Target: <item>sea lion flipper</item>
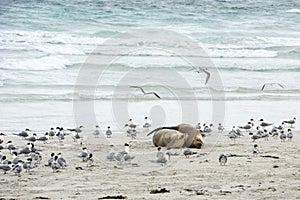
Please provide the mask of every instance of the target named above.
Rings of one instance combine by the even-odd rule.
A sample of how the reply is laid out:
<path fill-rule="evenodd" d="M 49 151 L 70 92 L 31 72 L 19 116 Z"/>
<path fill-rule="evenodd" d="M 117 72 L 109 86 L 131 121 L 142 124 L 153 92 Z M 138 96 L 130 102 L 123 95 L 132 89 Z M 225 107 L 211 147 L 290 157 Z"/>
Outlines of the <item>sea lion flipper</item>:
<path fill-rule="evenodd" d="M 173 126 L 171 127 L 160 127 L 153 130 L 149 133 L 146 135 L 148 136 L 155 132 L 156 132 L 163 129 L 168 129 L 177 130 L 178 132 L 178 126 Z"/>
<path fill-rule="evenodd" d="M 163 127 L 158 127 L 160 128 L 157 128 L 153 130 L 149 133 L 146 135 L 148 136 L 155 132 L 156 132 L 163 129 Z"/>

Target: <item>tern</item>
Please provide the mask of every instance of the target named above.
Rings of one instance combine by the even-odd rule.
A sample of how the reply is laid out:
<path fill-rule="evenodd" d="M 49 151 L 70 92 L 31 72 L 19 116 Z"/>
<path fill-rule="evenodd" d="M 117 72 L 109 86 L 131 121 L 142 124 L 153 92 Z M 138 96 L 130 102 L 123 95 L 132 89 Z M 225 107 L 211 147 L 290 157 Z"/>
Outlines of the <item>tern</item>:
<path fill-rule="evenodd" d="M 159 100 L 161 98 L 158 94 L 152 91 L 150 92 L 145 92 L 143 88 L 138 86 L 129 86 L 132 88 L 136 88 L 141 90 L 143 94 L 143 95 L 147 95 L 151 94 L 155 95 Z"/>
<path fill-rule="evenodd" d="M 194 67 L 194 70 L 195 68 L 196 72 L 201 73 L 202 72 L 206 74 L 205 86 L 207 84 L 210 78 L 210 73 L 208 69 L 207 68 L 197 67 L 199 68 Z"/>
<path fill-rule="evenodd" d="M 261 91 L 263 91 L 267 85 L 274 86 L 272 85 L 277 85 L 282 88 L 284 88 L 284 86 L 279 83 L 273 82 L 275 83 L 266 83 L 262 86 Z"/>

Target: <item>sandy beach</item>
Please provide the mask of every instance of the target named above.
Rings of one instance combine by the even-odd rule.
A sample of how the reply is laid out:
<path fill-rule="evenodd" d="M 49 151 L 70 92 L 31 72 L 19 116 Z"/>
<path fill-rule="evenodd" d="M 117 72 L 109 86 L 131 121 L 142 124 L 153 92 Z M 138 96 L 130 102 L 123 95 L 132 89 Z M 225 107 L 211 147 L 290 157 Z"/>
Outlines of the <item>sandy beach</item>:
<path fill-rule="evenodd" d="M 228 130 L 219 135 L 216 131 L 206 138 L 206 142 L 202 149 L 192 149 L 198 153 L 187 158 L 182 154 L 180 149 L 176 150 L 181 154 L 177 156 L 171 156 L 171 160 L 164 166 L 154 162 L 157 148 L 152 145 L 151 136 L 147 137 L 145 133 L 140 133 L 136 139 L 132 140 L 123 133 L 114 134 L 109 140 L 102 135 L 98 138 L 89 135 L 85 146 L 93 153 L 95 161 L 93 166 L 89 166 L 78 157 L 82 148 L 79 143 L 75 143 L 70 136 L 66 136 L 65 142 L 59 143 L 57 139 L 50 140 L 45 144 L 39 141 L 35 143 L 43 158 L 40 165 L 29 173 L 23 170 L 20 177 L 10 172 L 6 174 L 1 173 L 0 178 L 1 184 L 0 195 L 1 199 L 98 199 L 110 196 L 112 198 L 123 197 L 129 199 L 299 199 L 300 186 L 299 182 L 300 176 L 300 164 L 299 131 L 294 131 L 294 140 L 282 142 L 278 139 L 271 138 L 267 141 L 261 139 L 254 142 L 246 135 L 239 138 L 235 141 L 231 141 L 227 136 Z M 118 164 L 114 161 L 108 161 L 106 157 L 110 144 L 114 144 L 116 150 L 122 150 L 125 142 L 130 144 L 130 154 L 135 155 L 135 159 L 128 163 Z M 51 152 L 61 152 L 68 164 L 66 168 L 53 173 L 51 168 L 46 166 Z M 28 142 L 17 136 L 0 136 L 5 141 L 12 140 L 16 146 L 23 146 Z M 226 166 L 220 166 L 218 158 L 221 153 L 229 155 L 236 155 L 239 157 L 229 157 Z M 260 152 L 255 158 L 252 153 L 253 144 L 258 144 Z M 152 194 L 154 190 L 160 190 L 164 188 L 168 191 L 164 193 Z M 8 150 L 3 149 L 1 154 L 6 154 L 11 159 Z M 263 157 L 268 155 L 280 157 L 278 159 Z M 83 170 L 75 170 L 79 166 Z M 20 155 L 22 159 L 27 157 Z"/>

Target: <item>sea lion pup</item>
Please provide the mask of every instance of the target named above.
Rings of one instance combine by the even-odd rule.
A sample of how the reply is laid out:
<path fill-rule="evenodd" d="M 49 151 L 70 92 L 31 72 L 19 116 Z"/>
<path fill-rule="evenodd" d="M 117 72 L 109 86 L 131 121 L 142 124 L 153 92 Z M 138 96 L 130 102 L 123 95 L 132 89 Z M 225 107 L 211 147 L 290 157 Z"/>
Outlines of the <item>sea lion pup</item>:
<path fill-rule="evenodd" d="M 200 131 L 198 130 L 194 127 L 188 124 L 180 124 L 176 126 L 166 127 L 160 127 L 155 129 L 146 135 L 148 136 L 154 133 L 152 140 L 154 145 L 154 146 L 158 147 L 159 146 L 165 147 L 180 148 L 184 147 L 195 148 L 200 148 L 203 144 L 203 139 Z"/>

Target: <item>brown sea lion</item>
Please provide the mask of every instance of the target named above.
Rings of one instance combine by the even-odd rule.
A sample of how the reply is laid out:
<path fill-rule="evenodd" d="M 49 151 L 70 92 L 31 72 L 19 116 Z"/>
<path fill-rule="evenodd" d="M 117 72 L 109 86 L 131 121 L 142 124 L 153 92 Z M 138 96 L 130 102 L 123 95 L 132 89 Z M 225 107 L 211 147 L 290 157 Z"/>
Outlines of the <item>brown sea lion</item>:
<path fill-rule="evenodd" d="M 152 135 L 150 134 L 154 133 L 153 138 L 152 138 L 154 146 L 159 147 L 157 146 L 179 148 L 183 147 L 196 148 L 200 148 L 203 144 L 203 139 L 201 134 L 199 130 L 197 130 L 192 126 L 188 124 L 181 124 L 177 126 L 167 127 L 161 127 L 154 130 L 147 134 L 147 136 Z"/>

